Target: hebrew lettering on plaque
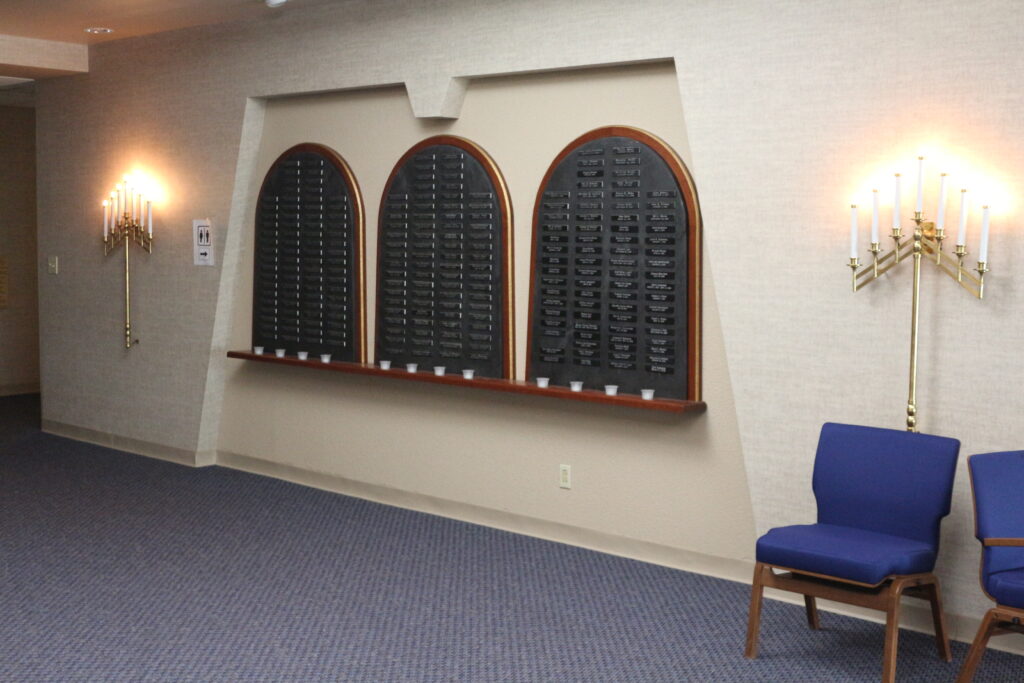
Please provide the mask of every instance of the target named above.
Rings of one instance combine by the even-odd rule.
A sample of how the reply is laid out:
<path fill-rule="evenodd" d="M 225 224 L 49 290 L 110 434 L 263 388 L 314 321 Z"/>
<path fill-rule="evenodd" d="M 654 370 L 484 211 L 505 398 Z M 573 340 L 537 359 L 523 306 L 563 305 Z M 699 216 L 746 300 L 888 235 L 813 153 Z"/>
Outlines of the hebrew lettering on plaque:
<path fill-rule="evenodd" d="M 376 344 L 376 357 L 398 366 L 416 362 L 422 371 L 443 365 L 448 375 L 472 368 L 479 377 L 511 378 L 514 373 L 511 277 L 511 207 L 504 181 L 492 158 L 472 142 L 452 136 L 439 136 L 417 143 L 396 165 L 382 197 L 379 227 Z"/>
<path fill-rule="evenodd" d="M 313 356 L 330 353 L 334 361 L 365 362 L 364 263 L 364 226 L 362 201 L 356 181 L 345 161 L 331 149 L 317 144 L 302 144 L 285 151 L 269 169 L 259 194 L 256 220 L 252 344 L 270 349 L 284 348 L 288 356 L 304 351 Z"/>
<path fill-rule="evenodd" d="M 643 389 L 654 389 L 656 398 L 700 400 L 700 218 L 693 181 L 681 160 L 664 142 L 646 132 L 626 127 L 610 127 L 589 132 L 568 145 L 553 162 L 541 186 L 534 215 L 528 378 L 547 377 L 558 386 L 581 380 L 589 390 L 617 384 L 620 393 L 637 394 Z"/>

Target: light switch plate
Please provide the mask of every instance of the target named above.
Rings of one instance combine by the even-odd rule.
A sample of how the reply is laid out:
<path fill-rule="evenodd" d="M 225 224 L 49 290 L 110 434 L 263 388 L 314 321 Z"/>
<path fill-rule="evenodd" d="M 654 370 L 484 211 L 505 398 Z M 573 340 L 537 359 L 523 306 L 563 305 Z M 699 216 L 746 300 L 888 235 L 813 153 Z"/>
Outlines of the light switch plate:
<path fill-rule="evenodd" d="M 212 233 L 212 223 L 210 219 L 193 219 L 194 251 L 194 264 L 198 266 L 213 266 L 215 263 L 214 259 Z"/>
<path fill-rule="evenodd" d="M 59 274 L 59 257 L 54 255 L 55 256 L 49 256 L 47 261 L 49 274 Z"/>

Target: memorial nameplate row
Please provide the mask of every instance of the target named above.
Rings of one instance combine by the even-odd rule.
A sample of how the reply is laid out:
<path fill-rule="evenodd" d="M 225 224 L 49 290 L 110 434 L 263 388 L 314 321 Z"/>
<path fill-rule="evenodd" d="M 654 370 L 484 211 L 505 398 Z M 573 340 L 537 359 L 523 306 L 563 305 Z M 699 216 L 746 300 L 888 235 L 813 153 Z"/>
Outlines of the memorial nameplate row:
<path fill-rule="evenodd" d="M 376 357 L 400 365 L 416 362 L 421 370 L 443 365 L 449 375 L 472 369 L 481 377 L 508 378 L 513 375 L 510 278 L 511 274 L 511 209 L 504 182 L 493 160 L 471 142 L 451 136 L 437 136 L 415 145 L 397 164 L 382 196 L 378 238 Z"/>
<path fill-rule="evenodd" d="M 311 355 L 330 354 L 337 361 L 365 362 L 365 320 L 363 310 L 363 211 L 357 183 L 344 160 L 327 147 L 303 143 L 284 152 L 267 173 L 259 195 L 256 219 L 252 345 L 274 349 L 283 348 L 289 356 L 304 351 Z"/>
<path fill-rule="evenodd" d="M 564 385 L 580 380 L 588 390 L 616 384 L 620 393 L 640 393 L 640 389 L 654 389 L 657 397 L 697 400 L 699 298 L 692 289 L 699 287 L 699 218 L 691 179 L 676 155 L 658 139 L 637 130 L 618 127 L 593 131 L 571 143 L 552 164 L 538 195 L 534 221 L 528 378 L 549 377 L 552 384 Z"/>

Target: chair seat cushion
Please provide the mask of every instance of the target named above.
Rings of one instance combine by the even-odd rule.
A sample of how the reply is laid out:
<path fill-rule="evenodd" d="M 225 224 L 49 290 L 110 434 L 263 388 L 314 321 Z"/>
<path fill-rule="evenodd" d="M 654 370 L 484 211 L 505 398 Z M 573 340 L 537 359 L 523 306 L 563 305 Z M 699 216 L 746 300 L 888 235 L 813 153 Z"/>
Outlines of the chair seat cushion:
<path fill-rule="evenodd" d="M 1020 568 L 993 573 L 987 577 L 986 587 L 989 594 L 1001 605 L 1019 608 L 1024 608 L 1024 568 Z"/>
<path fill-rule="evenodd" d="M 812 524 L 783 527 L 772 529 L 757 541 L 756 556 L 759 562 L 875 585 L 892 575 L 905 575 L 933 571 L 937 551 L 929 544 L 919 541 L 850 527 L 827 524 Z"/>

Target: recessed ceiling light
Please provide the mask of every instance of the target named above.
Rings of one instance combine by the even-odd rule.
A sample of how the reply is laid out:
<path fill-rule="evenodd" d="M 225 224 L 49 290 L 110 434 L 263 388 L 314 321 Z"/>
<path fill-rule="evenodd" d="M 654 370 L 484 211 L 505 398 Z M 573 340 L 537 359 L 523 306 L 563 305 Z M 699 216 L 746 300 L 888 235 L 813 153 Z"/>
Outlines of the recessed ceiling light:
<path fill-rule="evenodd" d="M 91 27 L 84 29 L 86 33 L 93 34 L 108 34 L 113 33 L 113 29 L 104 27 Z"/>

